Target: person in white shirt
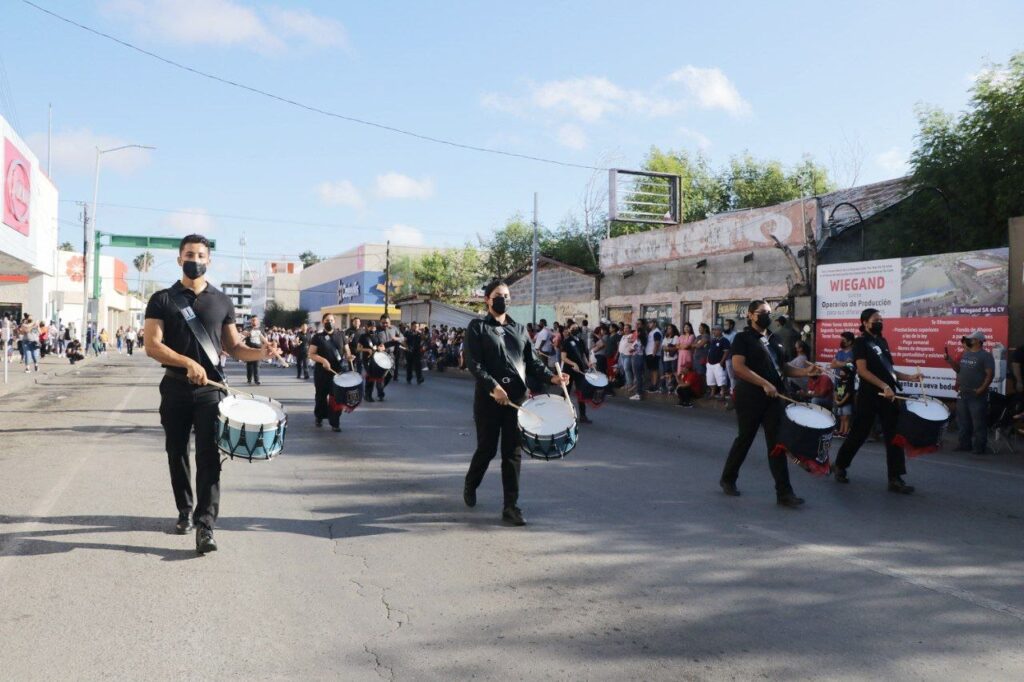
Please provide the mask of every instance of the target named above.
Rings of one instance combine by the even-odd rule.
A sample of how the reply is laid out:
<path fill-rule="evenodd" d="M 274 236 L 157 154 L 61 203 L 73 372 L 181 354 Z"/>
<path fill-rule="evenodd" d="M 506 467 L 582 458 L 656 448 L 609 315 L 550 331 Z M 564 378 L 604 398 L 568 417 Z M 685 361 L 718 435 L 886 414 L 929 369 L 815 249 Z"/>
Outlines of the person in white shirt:
<path fill-rule="evenodd" d="M 138 336 L 134 327 L 129 327 L 125 335 L 125 339 L 126 351 L 129 356 L 133 355 L 133 350 Z"/>
<path fill-rule="evenodd" d="M 534 348 L 542 354 L 547 364 L 553 367 L 555 363 L 558 359 L 555 354 L 552 339 L 552 332 L 547 326 L 547 319 L 541 319 L 538 324 L 538 328 L 533 341 Z"/>
<path fill-rule="evenodd" d="M 260 321 L 258 317 L 253 317 L 251 321 L 251 328 L 245 338 L 246 345 L 251 348 L 258 348 L 262 346 L 265 338 L 265 336 L 260 326 Z M 259 372 L 260 361 L 246 362 L 247 383 L 251 385 L 255 381 L 256 386 L 261 384 Z"/>

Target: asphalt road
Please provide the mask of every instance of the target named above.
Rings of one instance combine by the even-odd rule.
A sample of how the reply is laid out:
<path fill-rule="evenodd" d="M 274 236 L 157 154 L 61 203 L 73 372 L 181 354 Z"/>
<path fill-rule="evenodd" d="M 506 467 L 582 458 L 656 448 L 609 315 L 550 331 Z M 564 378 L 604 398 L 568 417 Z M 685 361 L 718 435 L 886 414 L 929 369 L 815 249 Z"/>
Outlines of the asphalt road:
<path fill-rule="evenodd" d="M 800 511 L 777 507 L 760 442 L 743 470 L 740 499 L 722 496 L 715 484 L 735 427 L 731 413 L 616 401 L 595 412 L 575 452 L 564 462 L 524 461 L 522 506 L 530 524 L 521 529 L 500 526 L 500 482 L 496 463 L 484 481 L 475 510 L 461 503 L 462 478 L 474 445 L 469 381 L 429 375 L 424 386 L 393 385 L 384 404 L 365 405 L 343 419 L 341 434 L 312 428 L 312 386 L 281 370 L 266 370 L 262 392 L 283 401 L 291 415 L 285 454 L 269 463 L 225 462 L 218 552 L 199 558 L 192 538 L 168 534 L 175 516 L 157 412 L 159 370 L 148 358 L 114 356 L 0 400 L 0 675 L 5 679 L 595 679 L 1024 679 L 1024 455 L 979 458 L 942 453 L 912 461 L 908 480 L 919 487 L 912 497 L 886 493 L 882 449 L 868 444 L 851 469 L 849 487 L 792 471 L 797 491 L 809 501 Z"/>

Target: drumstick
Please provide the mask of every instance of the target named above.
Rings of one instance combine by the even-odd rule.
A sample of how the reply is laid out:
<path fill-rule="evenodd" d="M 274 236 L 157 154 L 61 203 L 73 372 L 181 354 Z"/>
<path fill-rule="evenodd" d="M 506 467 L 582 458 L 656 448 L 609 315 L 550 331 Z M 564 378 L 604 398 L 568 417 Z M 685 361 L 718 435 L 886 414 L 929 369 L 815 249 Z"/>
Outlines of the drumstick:
<path fill-rule="evenodd" d="M 779 392 L 776 397 L 794 404 L 804 404 L 802 402 L 785 395 Z"/>
<path fill-rule="evenodd" d="M 221 389 L 226 391 L 235 393 L 241 395 L 253 395 L 250 393 L 239 390 L 218 382 L 208 379 L 207 384 Z"/>
<path fill-rule="evenodd" d="M 572 402 L 569 396 L 567 388 L 564 382 L 560 384 L 566 400 L 570 406 L 575 420 L 577 417 L 575 407 Z M 562 375 L 562 367 L 560 362 L 556 361 L 556 369 L 560 378 Z"/>
<path fill-rule="evenodd" d="M 541 421 L 539 417 L 534 413 L 521 406 L 516 404 L 509 401 L 508 405 L 514 408 L 539 421 Z"/>
<path fill-rule="evenodd" d="M 929 398 L 926 396 L 920 398 L 916 397 L 910 397 L 895 395 L 893 399 L 907 401 L 926 402 Z M 879 393 L 880 396 L 884 396 L 884 393 Z"/>

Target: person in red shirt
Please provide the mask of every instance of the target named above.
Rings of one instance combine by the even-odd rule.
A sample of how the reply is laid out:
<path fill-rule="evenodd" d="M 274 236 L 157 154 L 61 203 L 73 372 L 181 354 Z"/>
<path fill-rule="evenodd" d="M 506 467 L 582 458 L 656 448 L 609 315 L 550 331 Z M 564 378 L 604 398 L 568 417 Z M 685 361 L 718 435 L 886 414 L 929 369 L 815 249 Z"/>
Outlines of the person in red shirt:
<path fill-rule="evenodd" d="M 832 408 L 834 386 L 830 377 L 826 373 L 808 378 L 808 393 L 811 395 L 811 403 L 828 409 Z"/>
<path fill-rule="evenodd" d="M 677 376 L 678 384 L 676 390 L 677 395 L 679 399 L 679 406 L 686 408 L 692 408 L 694 399 L 700 398 L 703 394 L 704 390 L 702 378 L 693 368 L 692 364 L 685 364 Z"/>

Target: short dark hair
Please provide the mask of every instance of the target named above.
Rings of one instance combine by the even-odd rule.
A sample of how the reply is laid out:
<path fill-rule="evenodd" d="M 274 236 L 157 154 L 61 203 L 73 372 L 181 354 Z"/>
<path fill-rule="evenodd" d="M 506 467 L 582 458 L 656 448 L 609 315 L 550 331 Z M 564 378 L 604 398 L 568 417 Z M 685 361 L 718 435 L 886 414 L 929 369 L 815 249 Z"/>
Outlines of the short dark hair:
<path fill-rule="evenodd" d="M 788 320 L 786 316 L 782 315 L 781 315 L 777 318 L 777 322 L 781 325 L 783 325 L 787 324 Z"/>
<path fill-rule="evenodd" d="M 503 279 L 499 278 L 496 278 L 487 283 L 484 288 L 484 299 L 489 298 L 496 288 L 503 285 L 507 286 L 507 282 Z"/>
<path fill-rule="evenodd" d="M 384 314 L 382 314 L 379 319 L 382 321 L 386 320 L 390 321 L 390 318 L 388 314 L 386 313 Z"/>
<path fill-rule="evenodd" d="M 855 335 L 851 332 L 847 331 L 840 333 L 840 337 L 849 341 L 853 341 L 855 339 Z"/>
<path fill-rule="evenodd" d="M 182 238 L 179 244 L 179 254 L 183 251 L 186 245 L 191 244 L 201 244 L 207 247 L 208 251 L 212 249 L 210 241 L 204 236 L 197 234 L 189 234 Z"/>
<path fill-rule="evenodd" d="M 763 305 L 767 305 L 767 301 L 760 299 L 755 299 L 757 300 L 752 300 L 748 306 L 748 313 L 752 313 L 756 311 L 759 307 Z"/>
<path fill-rule="evenodd" d="M 873 308 L 865 308 L 860 315 L 860 329 L 862 332 L 866 330 L 865 323 L 875 314 L 881 312 L 877 309 Z"/>
<path fill-rule="evenodd" d="M 322 316 L 321 321 L 322 323 L 328 316 L 332 316 L 334 314 L 329 312 L 328 313 L 324 313 Z"/>

